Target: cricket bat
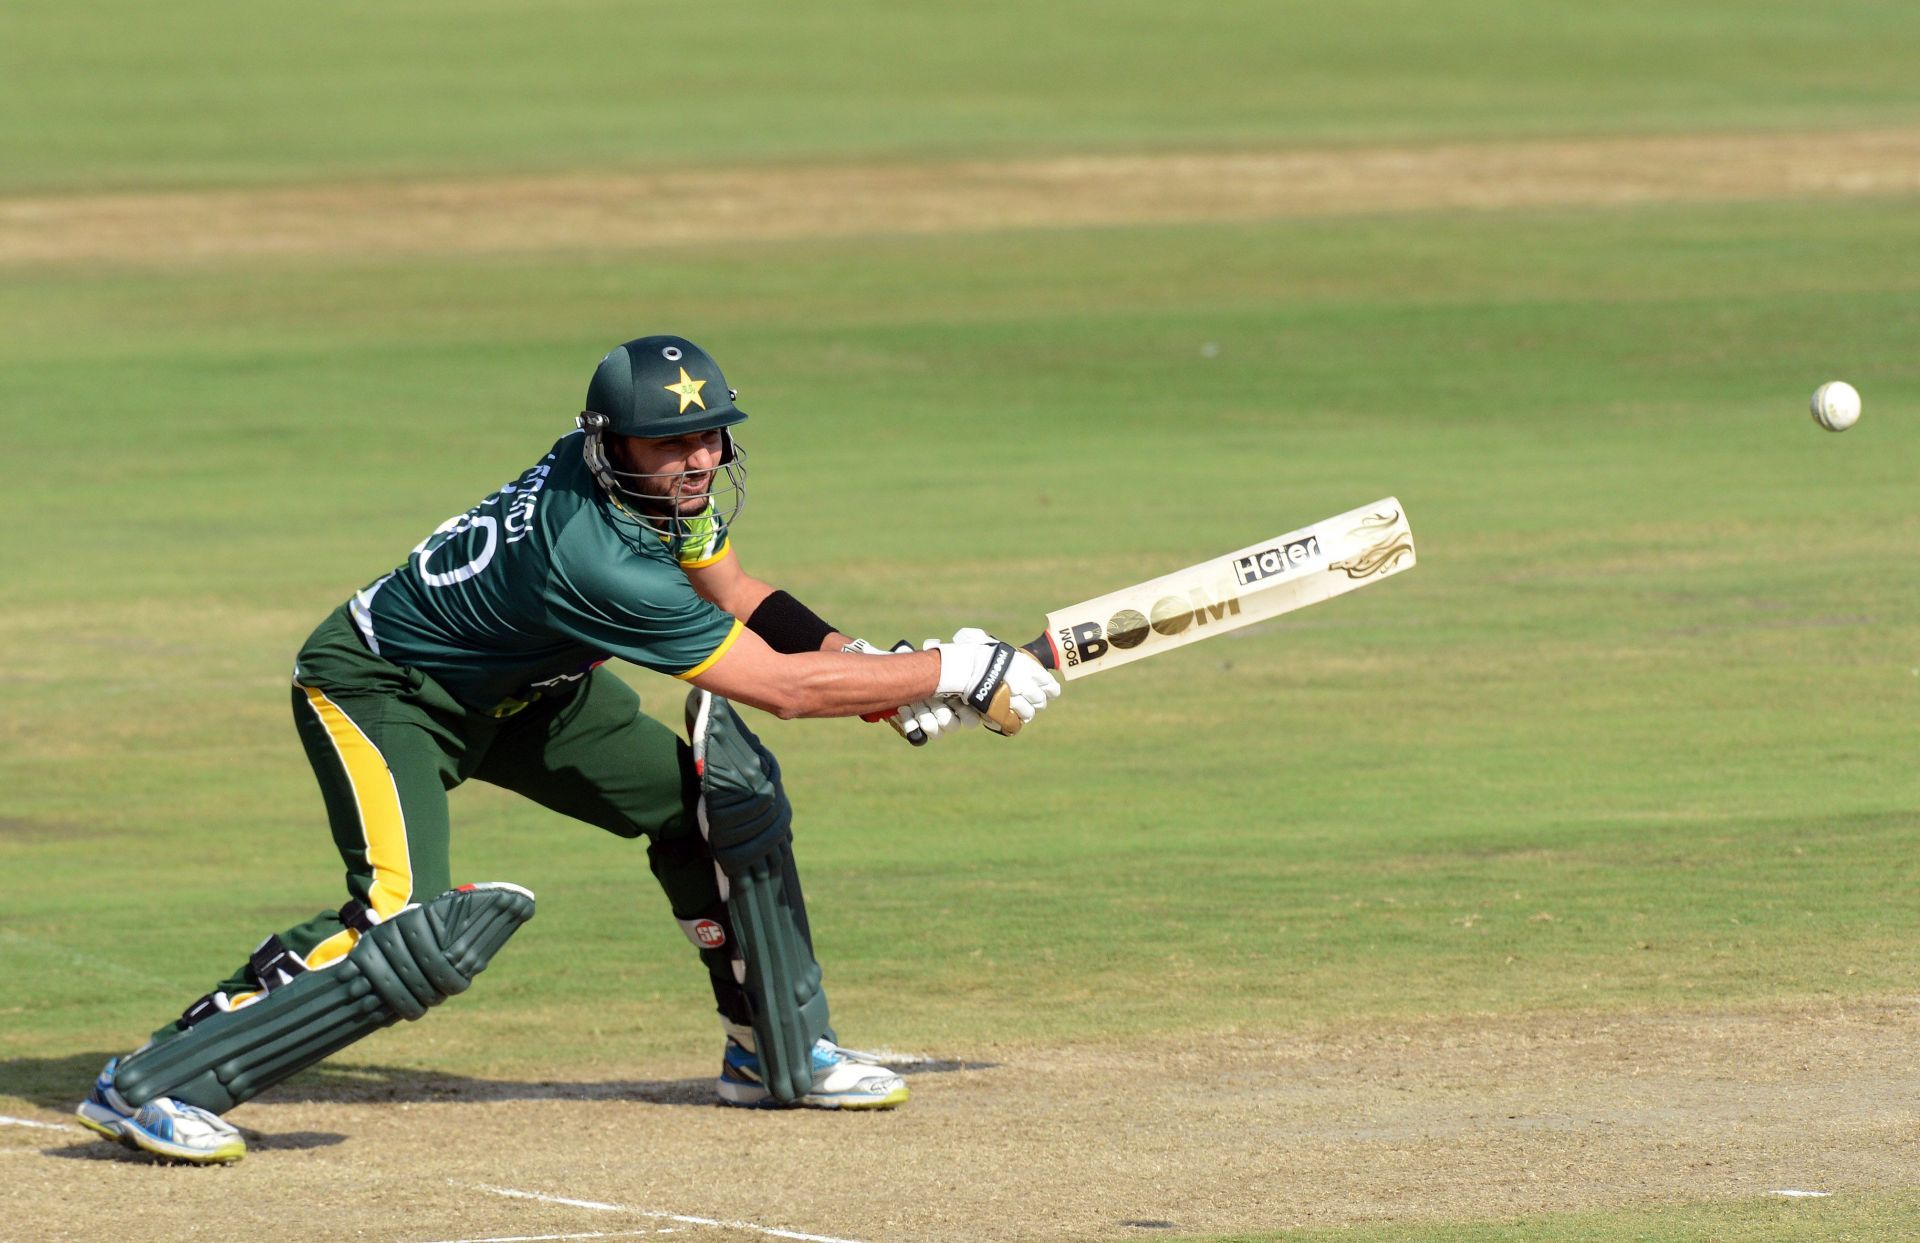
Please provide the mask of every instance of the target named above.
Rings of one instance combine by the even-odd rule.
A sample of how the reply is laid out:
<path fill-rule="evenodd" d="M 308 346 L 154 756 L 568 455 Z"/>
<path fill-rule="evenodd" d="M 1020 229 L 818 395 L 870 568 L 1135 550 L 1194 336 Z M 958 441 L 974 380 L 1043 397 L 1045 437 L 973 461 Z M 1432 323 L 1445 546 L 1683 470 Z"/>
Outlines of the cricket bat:
<path fill-rule="evenodd" d="M 1379 581 L 1413 567 L 1417 558 L 1406 513 L 1396 498 L 1389 497 L 1301 529 L 1257 542 L 1183 569 L 1046 614 L 1046 630 L 1022 646 L 1047 668 L 1070 680 L 1117 667 L 1299 609 Z M 1017 733 L 1023 722 L 1007 707 L 1011 692 L 1002 684 L 989 705 L 980 709 L 1004 735 Z M 927 735 L 887 714 L 873 714 L 868 720 L 886 719 L 914 745 L 925 745 Z M 914 650 L 904 642 L 893 650 Z"/>
<path fill-rule="evenodd" d="M 1389 497 L 1303 528 L 1251 544 L 1186 568 L 1049 613 L 1043 634 L 1023 646 L 1043 664 L 1070 680 L 1117 667 L 1312 605 L 1403 572 L 1417 564 L 1414 542 L 1404 509 L 1396 498 Z"/>

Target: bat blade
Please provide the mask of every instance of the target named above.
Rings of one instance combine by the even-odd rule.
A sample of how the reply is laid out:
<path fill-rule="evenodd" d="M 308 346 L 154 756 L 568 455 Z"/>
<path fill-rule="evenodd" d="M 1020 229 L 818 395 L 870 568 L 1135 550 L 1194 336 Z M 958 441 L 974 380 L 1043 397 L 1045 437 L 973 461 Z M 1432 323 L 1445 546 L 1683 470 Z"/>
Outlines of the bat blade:
<path fill-rule="evenodd" d="M 1416 556 L 1410 526 L 1400 502 L 1390 497 L 1297 530 L 1229 552 L 1199 564 L 1047 614 L 1047 631 L 1025 647 L 1068 680 L 1113 668 L 1271 618 L 1371 584 L 1415 566 Z"/>

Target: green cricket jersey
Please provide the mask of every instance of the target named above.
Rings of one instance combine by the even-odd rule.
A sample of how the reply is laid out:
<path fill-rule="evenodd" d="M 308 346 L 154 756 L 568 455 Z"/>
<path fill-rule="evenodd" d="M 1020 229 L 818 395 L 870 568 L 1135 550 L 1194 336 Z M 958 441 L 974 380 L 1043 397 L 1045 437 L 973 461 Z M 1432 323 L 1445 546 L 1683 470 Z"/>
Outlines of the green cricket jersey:
<path fill-rule="evenodd" d="M 582 459 L 583 435 L 576 431 L 562 437 L 541 461 L 467 511 L 443 523 L 414 549 L 404 564 L 356 593 L 348 609 L 369 650 L 393 663 L 423 671 L 472 708 L 507 716 L 540 696 L 578 681 L 598 664 L 614 656 L 681 678 L 699 672 L 722 654 L 737 637 L 742 623 L 696 593 L 684 570 L 715 562 L 727 552 L 727 531 L 710 513 L 697 519 L 677 555 L 659 535 L 601 493 Z"/>

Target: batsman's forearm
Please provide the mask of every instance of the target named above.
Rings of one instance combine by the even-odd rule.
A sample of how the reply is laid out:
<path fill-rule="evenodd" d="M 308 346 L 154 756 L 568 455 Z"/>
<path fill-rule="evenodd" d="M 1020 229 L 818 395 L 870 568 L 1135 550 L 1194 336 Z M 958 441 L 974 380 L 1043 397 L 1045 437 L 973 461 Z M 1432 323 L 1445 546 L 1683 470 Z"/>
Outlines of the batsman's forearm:
<path fill-rule="evenodd" d="M 939 682 L 940 660 L 937 651 L 879 655 L 833 651 L 787 655 L 781 658 L 781 678 L 766 692 L 763 703 L 752 694 L 731 696 L 787 719 L 798 717 L 840 717 L 892 712 L 900 706 L 933 695 Z"/>
<path fill-rule="evenodd" d="M 890 712 L 905 704 L 934 694 L 941 670 L 938 652 L 916 652 L 879 656 L 857 653 L 821 652 L 800 654 L 787 658 L 804 664 L 794 686 L 797 708 L 790 715 L 809 717 L 857 716 L 877 712 Z"/>

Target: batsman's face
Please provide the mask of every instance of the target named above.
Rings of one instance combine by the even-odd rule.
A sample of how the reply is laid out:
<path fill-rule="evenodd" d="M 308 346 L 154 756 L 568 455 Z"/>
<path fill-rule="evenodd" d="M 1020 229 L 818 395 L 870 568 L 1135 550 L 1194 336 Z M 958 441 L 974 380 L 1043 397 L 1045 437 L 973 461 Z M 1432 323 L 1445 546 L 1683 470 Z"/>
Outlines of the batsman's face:
<path fill-rule="evenodd" d="M 724 449 L 723 433 L 717 429 L 668 438 L 612 437 L 607 450 L 615 469 L 630 473 L 629 486 L 659 505 L 661 512 L 691 517 L 707 506 L 715 472 L 720 464 Z"/>

